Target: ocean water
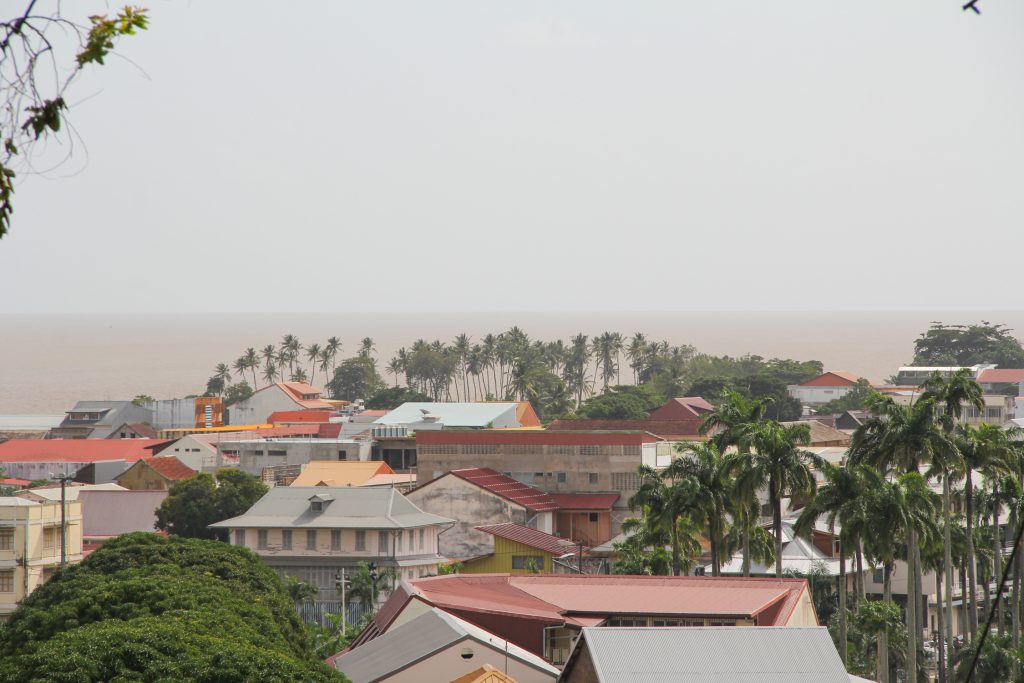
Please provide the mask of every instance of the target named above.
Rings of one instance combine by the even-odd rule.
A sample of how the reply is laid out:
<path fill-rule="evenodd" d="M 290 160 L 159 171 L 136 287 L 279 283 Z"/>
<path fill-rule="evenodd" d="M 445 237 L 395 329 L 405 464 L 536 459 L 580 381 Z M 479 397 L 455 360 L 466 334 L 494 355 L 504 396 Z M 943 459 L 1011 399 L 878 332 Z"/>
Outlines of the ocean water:
<path fill-rule="evenodd" d="M 498 333 L 516 324 L 534 339 L 566 339 L 579 332 L 592 335 L 615 330 L 627 336 L 642 330 L 649 338 L 690 345 L 706 353 L 822 360 L 827 369 L 851 371 L 873 380 L 882 380 L 913 359 L 913 340 L 935 320 L 951 323 L 984 320 L 1006 324 L 1024 336 L 1024 312 L 750 312 L 741 312 L 393 313 L 218 315 L 0 315 L 0 414 L 48 414 L 65 412 L 78 400 L 126 399 L 142 393 L 164 399 L 202 392 L 215 364 L 235 360 L 249 345 L 258 349 L 293 333 L 305 344 L 337 336 L 344 342 L 340 358 L 353 354 L 363 336 L 374 338 L 381 366 L 398 350 L 419 338 L 448 340 L 463 331 L 476 340 L 489 332 Z"/>

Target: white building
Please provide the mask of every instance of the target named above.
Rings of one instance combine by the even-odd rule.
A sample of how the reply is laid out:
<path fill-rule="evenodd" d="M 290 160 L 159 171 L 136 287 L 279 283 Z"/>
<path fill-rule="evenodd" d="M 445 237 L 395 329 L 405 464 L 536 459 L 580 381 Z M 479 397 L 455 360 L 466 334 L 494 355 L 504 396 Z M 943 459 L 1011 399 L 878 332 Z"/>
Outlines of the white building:
<path fill-rule="evenodd" d="M 321 399 L 321 390 L 300 382 L 283 382 L 263 387 L 255 392 L 247 399 L 231 405 L 228 409 L 228 424 L 235 425 L 248 424 L 264 424 L 272 413 L 283 411 L 308 410 L 334 410 L 333 405 Z"/>
<path fill-rule="evenodd" d="M 831 371 L 818 376 L 801 384 L 788 386 L 789 394 L 801 402 L 801 404 L 810 406 L 824 404 L 842 397 L 851 392 L 861 378 L 851 373 L 839 371 Z"/>

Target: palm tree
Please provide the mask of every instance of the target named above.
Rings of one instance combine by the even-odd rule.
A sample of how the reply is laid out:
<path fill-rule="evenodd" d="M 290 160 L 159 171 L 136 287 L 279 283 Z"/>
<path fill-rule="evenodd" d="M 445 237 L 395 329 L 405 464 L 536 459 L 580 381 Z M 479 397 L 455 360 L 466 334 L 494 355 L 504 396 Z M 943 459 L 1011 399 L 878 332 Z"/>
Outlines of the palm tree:
<path fill-rule="evenodd" d="M 858 428 L 852 439 L 848 457 L 850 464 L 868 463 L 876 466 L 884 473 L 920 475 L 920 466 L 943 457 L 950 452 L 950 440 L 941 425 L 935 397 L 926 396 L 906 406 L 897 404 L 892 398 L 875 393 L 867 401 L 872 416 Z M 909 683 L 916 683 L 917 642 L 921 634 L 918 611 L 919 597 L 917 589 L 920 584 L 918 555 L 919 547 L 917 525 L 907 525 L 905 529 L 908 552 L 907 560 L 909 577 L 906 621 L 908 634 L 907 673 Z"/>
<path fill-rule="evenodd" d="M 944 410 L 942 425 L 947 434 L 952 432 L 955 421 L 961 419 L 964 405 L 968 405 L 980 411 L 984 406 L 982 387 L 972 378 L 969 370 L 965 368 L 957 371 L 947 378 L 937 371 L 924 383 L 925 397 L 933 397 Z M 936 459 L 933 455 L 933 468 L 929 475 L 938 474 L 943 479 L 944 555 L 943 577 L 946 598 L 945 613 L 945 643 L 953 643 L 952 594 L 953 570 L 951 548 L 952 518 L 951 505 L 951 480 L 960 478 L 964 469 L 963 457 L 954 445 Z M 946 669 L 953 671 L 953 653 L 951 647 L 946 657 Z M 976 598 L 972 595 L 971 599 L 972 609 L 976 609 Z M 976 610 L 973 622 L 976 628 Z"/>
<path fill-rule="evenodd" d="M 859 533 L 865 520 L 864 497 L 869 481 L 877 481 L 877 471 L 866 471 L 870 466 L 844 468 L 826 463 L 823 468 L 826 484 L 819 488 L 816 495 L 802 511 L 794 527 L 795 533 L 809 538 L 818 518 L 825 516 L 830 530 L 834 535 L 837 520 L 840 524 L 839 583 L 839 640 L 840 656 L 845 664 L 847 660 L 847 610 L 846 559 L 860 543 Z"/>
<path fill-rule="evenodd" d="M 262 376 L 269 384 L 273 384 L 279 376 L 279 373 L 276 366 L 272 360 L 266 363 Z"/>
<path fill-rule="evenodd" d="M 359 356 L 369 358 L 376 348 L 374 340 L 370 337 L 365 337 L 361 340 L 358 354 Z"/>
<path fill-rule="evenodd" d="M 643 367 L 645 358 L 647 354 L 647 338 L 641 333 L 637 332 L 631 339 L 625 350 L 627 357 L 630 361 L 630 366 L 633 371 L 634 383 L 639 383 L 639 375 Z"/>
<path fill-rule="evenodd" d="M 223 387 L 225 387 L 230 383 L 232 376 L 230 372 L 231 368 L 225 363 L 217 363 L 213 377 L 221 382 Z M 224 393 L 222 387 L 221 395 Z"/>
<path fill-rule="evenodd" d="M 302 345 L 296 336 L 291 334 L 287 334 L 283 338 L 280 344 L 282 349 L 287 353 L 286 357 L 290 372 L 294 372 L 294 362 L 297 360 L 302 349 Z"/>
<path fill-rule="evenodd" d="M 308 377 L 304 369 L 300 366 L 295 369 L 293 373 L 289 377 L 289 381 L 293 382 L 308 383 Z"/>
<path fill-rule="evenodd" d="M 460 333 L 453 341 L 452 347 L 457 357 L 459 364 L 459 369 L 462 380 L 462 386 L 463 400 L 469 400 L 468 363 L 471 350 L 471 344 L 469 336 L 464 333 Z"/>
<path fill-rule="evenodd" d="M 741 440 L 742 450 L 729 458 L 729 466 L 735 468 L 738 489 L 745 492 L 767 490 L 773 517 L 773 530 L 776 546 L 776 577 L 782 577 L 782 520 L 781 501 L 786 496 L 808 502 L 815 494 L 815 480 L 810 470 L 811 465 L 822 467 L 823 461 L 817 456 L 798 447 L 810 442 L 809 425 L 803 424 L 783 425 L 773 421 L 766 421 L 757 425 Z"/>
<path fill-rule="evenodd" d="M 637 492 L 627 501 L 631 510 L 642 509 L 646 527 L 653 533 L 663 534 L 669 539 L 672 555 L 672 571 L 674 576 L 679 576 L 682 569 L 682 559 L 680 531 L 680 523 L 693 510 L 692 499 L 697 485 L 692 480 L 686 479 L 673 480 L 663 475 L 649 466 L 641 465 L 638 469 L 640 484 Z"/>
<path fill-rule="evenodd" d="M 975 550 L 973 527 L 975 518 L 973 474 L 977 471 L 984 473 L 988 477 L 1011 473 L 1014 448 L 1006 432 L 997 426 L 984 424 L 977 427 L 961 424 L 956 426 L 953 437 L 957 449 L 963 458 L 964 476 L 964 498 L 967 529 L 967 575 L 971 606 L 968 613 L 968 619 L 971 633 L 976 633 L 978 627 L 977 608 L 977 588 Z"/>
<path fill-rule="evenodd" d="M 680 457 L 673 460 L 663 472 L 663 476 L 673 480 L 690 480 L 698 485 L 693 492 L 694 504 L 701 510 L 700 521 L 706 522 L 710 546 L 713 576 L 720 576 L 725 532 L 727 525 L 727 511 L 733 491 L 733 481 L 730 475 L 730 463 L 726 461 L 716 445 L 710 442 L 698 443 L 679 442 L 676 447 Z"/>
<path fill-rule="evenodd" d="M 310 362 L 311 366 L 310 377 L 310 382 L 314 382 L 315 378 L 316 364 L 320 359 L 321 351 L 321 347 L 318 343 L 314 343 L 307 346 L 305 350 L 307 358 Z"/>
<path fill-rule="evenodd" d="M 341 341 L 335 336 L 328 337 L 325 347 L 325 351 L 327 353 L 331 363 L 331 371 L 330 375 L 333 376 L 333 371 L 336 365 L 336 359 L 342 347 Z"/>
<path fill-rule="evenodd" d="M 253 347 L 248 347 L 243 357 L 246 365 L 246 368 L 252 371 L 254 380 L 253 387 L 254 391 L 258 389 L 258 384 L 256 378 L 256 371 L 259 366 L 259 362 L 257 353 Z"/>

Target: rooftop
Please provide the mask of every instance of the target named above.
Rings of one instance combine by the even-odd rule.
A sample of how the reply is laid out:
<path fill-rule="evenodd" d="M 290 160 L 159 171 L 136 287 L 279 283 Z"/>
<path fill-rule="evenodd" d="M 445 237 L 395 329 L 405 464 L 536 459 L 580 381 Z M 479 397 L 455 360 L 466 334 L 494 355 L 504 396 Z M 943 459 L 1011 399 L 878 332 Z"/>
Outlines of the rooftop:
<path fill-rule="evenodd" d="M 857 375 L 852 373 L 841 371 L 827 371 L 818 376 L 804 382 L 799 386 L 848 386 L 857 383 L 861 378 Z"/>
<path fill-rule="evenodd" d="M 977 380 L 982 383 L 1019 383 L 1024 382 L 1024 369 L 1004 368 L 982 370 Z"/>
<path fill-rule="evenodd" d="M 575 646 L 566 669 L 570 669 L 584 646 L 594 665 L 595 683 L 851 683 L 826 627 L 601 627 L 583 629 L 582 636 Z M 686 652 L 693 656 L 678 656 Z"/>
<path fill-rule="evenodd" d="M 511 422 L 518 422 L 517 411 L 519 407 L 518 402 L 407 402 L 375 420 L 375 424 L 384 425 L 408 424 L 422 422 L 426 416 L 434 416 L 440 424 L 449 427 L 464 427 L 485 428 L 504 418 Z"/>
<path fill-rule="evenodd" d="M 555 678 L 559 670 L 540 657 L 481 628 L 435 607 L 360 647 L 334 655 L 326 661 L 354 681 L 369 683 L 382 680 L 402 669 L 457 643 L 469 640 L 484 646 L 497 656 L 494 660 L 499 663 L 507 656 L 540 671 L 548 673 Z M 480 653 L 486 659 L 487 653 Z"/>
<path fill-rule="evenodd" d="M 174 481 L 190 478 L 196 474 L 196 470 L 189 467 L 182 462 L 176 457 L 172 456 L 165 457 L 156 457 L 146 460 L 146 465 L 169 480 Z"/>
<path fill-rule="evenodd" d="M 326 423 L 330 422 L 330 418 L 335 415 L 335 411 L 323 410 L 297 410 L 293 411 L 277 411 L 268 416 L 267 422 L 272 424 L 289 423 Z"/>
<path fill-rule="evenodd" d="M 448 474 L 457 477 L 474 484 L 501 497 L 518 504 L 533 512 L 554 511 L 558 507 L 551 495 L 489 468 L 480 467 L 451 470 Z M 428 486 L 430 481 L 423 485 Z"/>
<path fill-rule="evenodd" d="M 626 430 L 647 432 L 658 437 L 670 440 L 693 440 L 703 437 L 700 433 L 701 420 L 695 418 L 688 420 L 624 420 L 614 419 L 578 420 L 556 419 L 547 428 L 553 431 L 564 431 L 568 430 L 583 431 L 622 431 Z"/>
<path fill-rule="evenodd" d="M 495 430 L 461 431 L 416 431 L 416 444 L 437 445 L 461 444 L 466 445 L 532 445 L 536 446 L 555 445 L 561 446 L 596 445 L 637 445 L 662 441 L 657 436 L 641 431 L 598 431 L 576 430 Z"/>
<path fill-rule="evenodd" d="M 477 530 L 545 552 L 554 556 L 559 557 L 576 552 L 578 547 L 573 541 L 557 537 L 539 530 L 513 523 L 499 524 L 475 527 Z"/>
<path fill-rule="evenodd" d="M 413 528 L 449 523 L 453 520 L 424 512 L 393 488 L 361 487 L 281 486 L 272 488 L 243 515 L 213 524 L 210 528 L 321 528 L 392 529 Z M 309 499 L 315 495 L 333 497 L 332 501 L 324 505 L 322 511 L 312 511 Z"/>
<path fill-rule="evenodd" d="M 620 497 L 619 493 L 552 493 L 551 496 L 561 510 L 589 510 L 600 511 L 611 510 Z"/>
<path fill-rule="evenodd" d="M 80 463 L 116 460 L 122 460 L 130 462 L 143 458 L 149 458 L 170 442 L 150 439 L 13 439 L 0 444 L 0 462 L 73 462 Z"/>
<path fill-rule="evenodd" d="M 331 487 L 346 486 L 361 486 L 376 475 L 383 474 L 394 474 L 393 470 L 385 463 L 381 461 L 331 461 L 315 460 L 307 463 L 291 485 L 296 486 L 327 486 Z"/>

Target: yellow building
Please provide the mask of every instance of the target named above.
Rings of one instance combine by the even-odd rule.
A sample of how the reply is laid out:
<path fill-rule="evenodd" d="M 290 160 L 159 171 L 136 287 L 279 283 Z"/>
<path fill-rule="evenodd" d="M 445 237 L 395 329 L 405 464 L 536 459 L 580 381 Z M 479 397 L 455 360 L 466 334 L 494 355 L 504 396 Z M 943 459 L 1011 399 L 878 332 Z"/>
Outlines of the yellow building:
<path fill-rule="evenodd" d="M 61 502 L 41 502 L 11 497 L 0 497 L 0 620 L 6 620 L 18 603 L 26 597 L 39 585 L 45 582 L 60 567 L 61 553 Z M 66 512 L 66 557 L 68 564 L 82 561 L 82 525 L 81 504 L 77 501 L 68 501 Z"/>
<path fill-rule="evenodd" d="M 464 561 L 462 570 L 466 573 L 506 573 L 517 574 L 540 573 L 562 573 L 574 571 L 577 561 L 575 555 L 580 547 L 570 540 L 557 537 L 532 528 L 512 523 L 476 527 L 480 531 L 492 535 L 494 539 L 494 553 Z"/>

